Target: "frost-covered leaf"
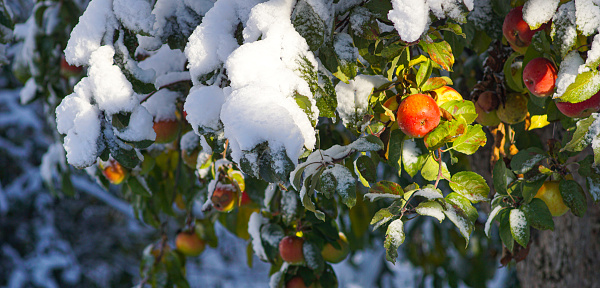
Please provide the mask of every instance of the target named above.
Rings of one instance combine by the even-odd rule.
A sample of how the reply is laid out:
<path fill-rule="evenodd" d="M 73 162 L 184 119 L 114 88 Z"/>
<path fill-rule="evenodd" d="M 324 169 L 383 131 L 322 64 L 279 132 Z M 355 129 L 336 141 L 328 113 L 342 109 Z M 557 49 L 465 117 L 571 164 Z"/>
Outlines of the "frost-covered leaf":
<path fill-rule="evenodd" d="M 482 176 L 474 172 L 468 171 L 462 171 L 453 175 L 449 184 L 452 190 L 460 194 L 470 200 L 471 202 L 476 203 L 480 201 L 487 201 L 490 189 Z"/>
<path fill-rule="evenodd" d="M 319 169 L 319 171 L 313 175 L 307 177 L 304 181 L 304 185 L 300 191 L 300 197 L 302 201 L 303 206 L 308 210 L 314 213 L 316 217 L 322 221 L 326 220 L 325 219 L 325 214 L 321 211 L 317 210 L 311 198 L 313 192 L 318 184 L 320 177 L 323 172 L 323 169 Z"/>
<path fill-rule="evenodd" d="M 559 0 L 531 0 L 527 1 L 523 7 L 523 19 L 529 26 L 532 31 L 538 28 L 543 24 L 547 22 L 552 19 L 559 4 Z"/>
<path fill-rule="evenodd" d="M 510 164 L 513 171 L 518 174 L 522 174 L 526 173 L 532 169 L 539 162 L 544 159 L 548 157 L 546 152 L 541 149 L 537 147 L 531 147 L 520 151 L 515 155 L 513 157 Z"/>
<path fill-rule="evenodd" d="M 438 162 L 431 156 L 432 157 L 428 157 L 421 171 L 421 175 L 425 180 L 430 181 L 434 181 L 437 179 L 440 166 Z M 442 161 L 441 164 L 441 170 L 443 177 L 447 178 L 448 180 L 451 176 L 448 170 L 446 163 Z"/>
<path fill-rule="evenodd" d="M 265 252 L 268 259 L 276 259 L 279 255 L 279 244 L 281 240 L 286 235 L 283 229 L 280 225 L 272 223 L 268 223 L 261 226 L 260 235 L 263 247 Z"/>
<path fill-rule="evenodd" d="M 484 228 L 484 231 L 487 237 L 490 237 L 491 224 L 493 223 L 496 218 L 505 207 L 498 205 L 499 206 L 495 206 L 488 216 L 488 220 L 487 218 Z"/>
<path fill-rule="evenodd" d="M 432 43 L 427 43 L 423 41 L 419 42 L 419 44 L 427 53 L 433 61 L 439 65 L 443 69 L 447 71 L 452 71 L 452 67 L 455 61 L 454 56 L 452 53 L 451 46 L 445 41 L 436 42 Z"/>
<path fill-rule="evenodd" d="M 552 37 L 554 47 L 560 54 L 563 57 L 575 46 L 577 39 L 575 1 L 571 1 L 560 6 L 552 19 L 551 37 Z"/>
<path fill-rule="evenodd" d="M 592 198 L 596 203 L 600 202 L 600 170 L 598 166 L 594 165 L 594 161 L 592 156 L 590 155 L 583 160 L 578 163 L 580 163 L 580 167 L 578 171 L 580 175 L 586 178 L 586 185 L 590 194 Z"/>
<path fill-rule="evenodd" d="M 586 213 L 587 209 L 587 200 L 583 189 L 576 181 L 564 179 L 560 181 L 559 186 L 560 193 L 566 206 L 570 208 L 571 212 L 578 217 L 582 217 Z"/>
<path fill-rule="evenodd" d="M 577 28 L 584 36 L 588 36 L 594 33 L 600 25 L 600 19 L 596 16 L 600 14 L 600 5 L 597 1 L 591 0 L 578 0 L 573 2 L 575 3 L 576 15 L 576 20 Z"/>
<path fill-rule="evenodd" d="M 526 247 L 529 242 L 530 234 L 530 226 L 529 222 L 528 217 L 523 210 L 515 208 L 515 209 L 510 210 L 509 218 L 510 224 L 510 228 L 511 234 L 515 241 L 521 245 L 521 246 Z"/>
<path fill-rule="evenodd" d="M 374 225 L 373 230 L 374 231 L 391 220 L 395 217 L 397 217 L 397 215 L 393 214 L 391 210 L 391 208 L 383 208 L 378 211 L 375 214 L 371 220 L 370 225 Z"/>
<path fill-rule="evenodd" d="M 477 210 L 473 207 L 468 199 L 456 193 L 449 193 L 445 198 L 445 210 L 444 212 L 447 218 L 454 223 L 463 237 L 464 237 L 468 246 L 470 235 L 474 228 L 474 222 L 478 216 Z"/>
<path fill-rule="evenodd" d="M 386 259 L 394 264 L 399 253 L 397 251 L 399 246 L 403 243 L 405 239 L 405 235 L 403 226 L 403 222 L 400 218 L 390 223 L 386 232 L 386 235 L 384 243 L 384 247 L 386 250 Z"/>
<path fill-rule="evenodd" d="M 310 4 L 313 1 L 301 0 L 297 3 L 292 16 L 292 22 L 297 32 L 304 38 L 305 38 L 309 46 L 312 51 L 317 51 L 320 46 L 324 43 L 326 34 L 326 26 L 324 21 L 316 11 L 314 7 Z"/>
<path fill-rule="evenodd" d="M 500 220 L 499 232 L 502 243 L 505 245 L 508 250 L 512 252 L 514 247 L 514 239 L 512 235 L 510 221 L 510 212 L 506 213 L 502 213 Z"/>
<path fill-rule="evenodd" d="M 349 21 L 350 25 L 351 33 L 354 36 L 360 37 L 369 40 L 377 40 L 379 36 L 380 32 L 379 25 L 374 14 L 368 9 L 364 7 L 359 6 L 352 10 L 349 17 Z"/>
<path fill-rule="evenodd" d="M 351 209 L 356 203 L 356 181 L 352 174 L 348 168 L 344 166 L 339 164 L 335 164 L 334 166 L 326 169 L 322 174 L 331 174 L 335 178 L 337 182 L 336 191 L 341 198 L 343 203 Z"/>
<path fill-rule="evenodd" d="M 421 169 L 425 163 L 427 159 L 428 153 L 427 148 L 424 146 L 422 141 L 413 139 L 404 140 L 402 147 L 402 163 L 405 171 L 413 178 Z"/>
<path fill-rule="evenodd" d="M 588 141 L 590 140 L 587 136 L 591 126 L 596 122 L 600 122 L 600 121 L 596 121 L 595 115 L 593 114 L 587 118 L 581 119 L 577 121 L 576 125 L 577 127 L 574 133 L 572 139 L 564 146 L 563 150 L 574 152 L 579 152 L 588 147 L 590 143 Z"/>
<path fill-rule="evenodd" d="M 401 199 L 404 195 L 404 191 L 400 185 L 394 182 L 383 180 L 376 183 L 369 189 L 369 193 L 368 193 L 363 196 L 371 201 L 376 200 L 380 198 L 386 198 Z"/>
<path fill-rule="evenodd" d="M 466 132 L 459 137 L 455 139 L 452 148 L 454 150 L 465 154 L 470 155 L 474 153 L 481 147 L 485 146 L 487 139 L 485 132 L 483 132 L 481 125 L 477 124 L 473 126 L 469 125 Z"/>
<path fill-rule="evenodd" d="M 566 102 L 576 103 L 584 101 L 590 98 L 597 93 L 600 89 L 600 72 L 596 70 L 592 70 L 577 74 L 574 82 L 568 86 L 564 93 L 560 96 L 560 100 Z"/>
<path fill-rule="evenodd" d="M 416 213 L 420 215 L 429 216 L 436 218 L 441 223 L 445 218 L 444 210 L 442 206 L 438 202 L 434 201 L 429 201 L 427 202 L 421 202 L 415 209 Z"/>
<path fill-rule="evenodd" d="M 428 186 L 422 188 L 418 190 L 412 194 L 412 197 L 418 196 L 423 197 L 430 200 L 440 199 L 444 197 L 441 191 L 433 186 L 434 185 L 426 185 Z"/>
<path fill-rule="evenodd" d="M 315 243 L 308 241 L 304 241 L 303 244 L 302 250 L 305 260 L 306 264 L 317 276 L 321 274 L 325 268 L 325 262 L 321 254 L 321 250 Z"/>
<path fill-rule="evenodd" d="M 528 209 L 526 213 L 529 217 L 530 223 L 531 226 L 539 230 L 554 230 L 554 224 L 551 213 L 549 209 L 543 200 L 536 198 L 534 198 L 528 205 L 524 205 L 524 209 Z"/>

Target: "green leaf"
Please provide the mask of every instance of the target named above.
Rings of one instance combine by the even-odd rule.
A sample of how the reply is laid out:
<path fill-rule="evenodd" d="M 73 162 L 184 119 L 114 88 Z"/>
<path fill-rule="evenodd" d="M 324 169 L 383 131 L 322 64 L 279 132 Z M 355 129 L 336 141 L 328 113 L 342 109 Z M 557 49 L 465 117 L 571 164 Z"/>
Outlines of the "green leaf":
<path fill-rule="evenodd" d="M 425 180 L 430 181 L 434 181 L 437 179 L 439 170 L 439 163 L 433 158 L 435 157 L 428 157 L 421 171 L 421 175 Z M 448 170 L 445 162 L 442 162 L 442 175 L 447 179 L 451 177 L 451 176 Z"/>
<path fill-rule="evenodd" d="M 484 231 L 487 237 L 490 237 L 490 233 L 491 225 L 494 221 L 501 213 L 506 207 L 503 207 L 499 205 L 497 207 L 496 205 L 490 213 L 484 227 Z"/>
<path fill-rule="evenodd" d="M 558 9 L 552 21 L 551 32 L 550 36 L 551 36 L 554 49 L 563 59 L 569 51 L 576 45 L 577 39 L 577 33 L 573 33 L 576 29 L 576 15 L 574 2 L 565 5 L 561 5 Z"/>
<path fill-rule="evenodd" d="M 566 90 L 560 98 L 560 101 L 575 103 L 582 102 L 590 98 L 597 93 L 600 89 L 600 72 L 596 70 L 590 70 L 577 75 L 574 83 L 569 85 Z"/>
<path fill-rule="evenodd" d="M 388 148 L 388 159 L 387 163 L 391 166 L 398 171 L 398 175 L 401 175 L 402 169 L 401 164 L 402 166 L 402 160 L 403 146 L 405 134 L 399 129 L 391 131 Z"/>
<path fill-rule="evenodd" d="M 422 92 L 431 91 L 440 88 L 446 85 L 452 85 L 453 83 L 451 79 L 447 77 L 430 77 L 422 84 L 421 89 Z"/>
<path fill-rule="evenodd" d="M 396 215 L 392 213 L 390 208 L 383 208 L 378 211 L 375 214 L 371 220 L 370 225 L 374 225 L 373 230 L 374 231 L 394 218 Z"/>
<path fill-rule="evenodd" d="M 321 176 L 319 183 L 316 188 L 316 190 L 326 196 L 326 198 L 331 198 L 334 194 L 336 190 L 338 183 L 333 173 L 322 173 Z"/>
<path fill-rule="evenodd" d="M 306 41 L 312 51 L 317 51 L 325 41 L 326 27 L 324 20 L 320 18 L 318 14 L 308 1 L 304 0 L 299 0 L 292 15 L 292 23 L 295 29 Z"/>
<path fill-rule="evenodd" d="M 449 142 L 453 141 L 462 135 L 467 129 L 467 125 L 465 120 L 462 116 L 449 121 L 444 121 L 440 123 L 437 127 L 426 135 L 425 134 L 424 141 L 426 146 L 430 151 L 435 150 L 441 147 L 445 144 Z"/>
<path fill-rule="evenodd" d="M 279 244 L 281 240 L 285 237 L 285 233 L 283 229 L 280 225 L 272 223 L 265 223 L 260 229 L 260 234 L 261 242 L 268 259 L 275 260 L 279 255 Z"/>
<path fill-rule="evenodd" d="M 510 164 L 513 171 L 518 174 L 522 174 L 526 173 L 536 166 L 537 163 L 548 157 L 547 153 L 541 149 L 536 147 L 530 147 L 520 151 L 515 155 L 513 157 Z"/>
<path fill-rule="evenodd" d="M 452 71 L 452 67 L 455 61 L 454 56 L 452 53 L 450 45 L 445 41 L 431 43 L 427 43 L 424 41 L 420 41 L 419 44 L 425 51 L 430 56 L 431 60 L 438 64 L 443 69 L 447 71 Z"/>
<path fill-rule="evenodd" d="M 487 201 L 490 190 L 484 178 L 480 175 L 474 172 L 466 171 L 462 171 L 453 175 L 449 184 L 452 190 L 460 194 L 470 200 L 471 202 L 476 203 L 480 201 Z"/>
<path fill-rule="evenodd" d="M 501 240 L 504 244 L 508 250 L 512 252 L 514 247 L 514 239 L 512 235 L 510 223 L 510 216 L 509 218 L 510 213 L 505 213 L 501 216 L 500 221 L 499 232 Z"/>
<path fill-rule="evenodd" d="M 415 208 L 415 212 L 420 215 L 429 216 L 436 218 L 441 223 L 445 218 L 444 210 L 441 204 L 435 201 L 430 201 L 426 202 L 422 202 Z"/>
<path fill-rule="evenodd" d="M 122 165 L 127 168 L 134 169 L 140 161 L 134 149 L 132 148 L 128 150 L 125 149 L 120 147 L 114 147 L 110 146 L 111 154 L 115 160 L 116 160 Z"/>
<path fill-rule="evenodd" d="M 508 58 L 504 64 L 503 70 L 505 78 L 507 84 L 510 89 L 516 92 L 525 92 L 526 88 L 523 83 L 522 78 L 522 69 L 514 69 L 513 66 L 516 60 L 519 62 L 522 62 L 522 60 L 518 60 L 516 59 L 522 56 L 519 52 L 513 52 Z"/>
<path fill-rule="evenodd" d="M 348 208 L 352 208 L 356 203 L 356 183 L 355 179 L 352 174 L 348 168 L 340 164 L 336 164 L 332 167 L 327 169 L 322 173 L 332 173 L 335 177 L 337 182 L 336 191 L 340 196 L 342 201 Z"/>
<path fill-rule="evenodd" d="M 564 202 L 566 206 L 570 208 L 572 213 L 578 217 L 582 217 L 586 213 L 587 209 L 587 200 L 584 192 L 582 188 L 576 181 L 563 179 L 559 184 L 559 189 Z"/>
<path fill-rule="evenodd" d="M 467 131 L 456 139 L 453 144 L 452 149 L 459 152 L 469 155 L 474 153 L 481 147 L 485 146 L 487 139 L 485 133 L 482 129 L 482 126 L 478 124 L 471 126 L 470 124 L 467 128 Z"/>
<path fill-rule="evenodd" d="M 577 127 L 574 133 L 572 138 L 565 146 L 562 150 L 574 152 L 579 152 L 586 148 L 589 144 L 587 136 L 588 132 L 595 121 L 595 117 L 596 116 L 592 115 L 587 118 L 578 120 L 576 125 Z"/>
<path fill-rule="evenodd" d="M 425 163 L 428 156 L 427 149 L 424 145 L 422 141 L 417 139 L 408 139 L 403 141 L 402 148 L 402 163 L 405 171 L 413 178 L 421 169 Z"/>
<path fill-rule="evenodd" d="M 366 187 L 370 187 L 369 182 L 376 182 L 376 168 L 373 162 L 368 156 L 362 155 L 354 161 L 355 171 L 359 172 L 357 173 L 362 184 Z"/>
<path fill-rule="evenodd" d="M 133 194 L 138 195 L 145 197 L 151 197 L 152 195 L 151 191 L 150 191 L 145 187 L 141 183 L 138 178 L 141 176 L 137 176 L 133 177 L 129 177 L 127 181 L 128 186 L 131 190 Z"/>
<path fill-rule="evenodd" d="M 580 175 L 586 178 L 586 185 L 591 196 L 595 203 L 600 202 L 600 171 L 599 167 L 594 165 L 593 157 L 590 155 L 583 159 L 585 160 L 580 161 L 580 167 L 578 171 Z"/>
<path fill-rule="evenodd" d="M 478 214 L 477 210 L 474 208 L 468 199 L 454 192 L 449 194 L 445 198 L 445 209 L 444 213 L 449 220 L 454 223 L 463 237 L 464 237 L 468 246 L 470 235 L 474 228 L 474 221 L 476 221 Z"/>
<path fill-rule="evenodd" d="M 494 166 L 492 175 L 493 177 L 493 185 L 496 192 L 497 193 L 501 195 L 506 195 L 509 193 L 507 192 L 508 180 L 506 174 L 510 172 L 506 167 L 505 163 L 504 163 L 501 158 Z"/>
<path fill-rule="evenodd" d="M 311 199 L 311 196 L 318 183 L 318 180 L 323 172 L 324 168 L 320 168 L 318 172 L 314 174 L 307 177 L 304 182 L 304 187 L 300 191 L 300 195 L 302 202 L 303 206 L 308 210 L 314 213 L 316 217 L 322 221 L 326 220 L 325 219 L 325 214 L 321 211 L 316 210 L 315 206 Z"/>
<path fill-rule="evenodd" d="M 460 115 L 464 117 L 466 124 L 470 124 L 478 117 L 473 101 L 463 100 L 452 100 L 444 103 L 439 107 L 442 108 L 451 114 L 452 116 L 457 117 Z"/>
<path fill-rule="evenodd" d="M 530 203 L 539 190 L 547 179 L 549 177 L 546 175 L 542 174 L 536 179 L 531 179 L 532 181 L 527 180 L 522 182 L 523 185 L 522 188 L 523 203 Z"/>
<path fill-rule="evenodd" d="M 432 70 L 433 68 L 430 60 L 424 61 L 426 62 L 421 63 L 416 75 L 416 82 L 419 87 L 421 87 L 425 81 L 427 79 L 431 76 Z"/>
<path fill-rule="evenodd" d="M 386 259 L 394 264 L 397 258 L 398 254 L 397 250 L 399 246 L 403 243 L 405 239 L 405 235 L 403 227 L 403 222 L 400 218 L 390 223 L 386 232 L 386 235 L 384 243 L 384 247 L 386 250 Z"/>
<path fill-rule="evenodd" d="M 539 230 L 554 230 L 554 224 L 551 213 L 544 201 L 538 198 L 534 198 L 528 205 L 524 205 L 525 209 L 528 209 L 528 213 L 530 221 L 531 226 Z"/>
<path fill-rule="evenodd" d="M 402 187 L 398 184 L 394 182 L 383 180 L 376 183 L 369 189 L 369 193 L 380 194 L 385 194 L 396 195 L 401 197 L 404 195 L 404 191 Z"/>
<path fill-rule="evenodd" d="M 517 243 L 526 248 L 530 238 L 530 227 L 528 217 L 523 210 L 519 209 L 511 209 L 509 215 L 510 227 L 510 231 L 512 236 Z"/>

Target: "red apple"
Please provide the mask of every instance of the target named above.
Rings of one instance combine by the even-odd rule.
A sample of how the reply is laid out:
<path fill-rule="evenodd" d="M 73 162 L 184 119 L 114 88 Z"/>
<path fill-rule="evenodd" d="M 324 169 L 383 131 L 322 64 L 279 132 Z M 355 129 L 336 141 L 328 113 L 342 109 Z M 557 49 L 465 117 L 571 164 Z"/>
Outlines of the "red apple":
<path fill-rule="evenodd" d="M 529 91 L 534 95 L 538 97 L 546 97 L 552 95 L 554 91 L 557 74 L 557 70 L 554 64 L 549 60 L 539 56 L 538 58 L 532 59 L 526 66 L 523 71 L 523 80 Z"/>
<path fill-rule="evenodd" d="M 251 203 L 252 201 L 250 197 L 248 196 L 247 191 L 243 191 L 242 194 L 240 202 L 240 206 L 246 205 Z"/>
<path fill-rule="evenodd" d="M 196 233 L 192 232 L 182 232 L 177 235 L 175 242 L 176 249 L 182 253 L 187 256 L 197 256 L 201 254 L 204 250 L 206 245 L 205 241 L 198 237 Z"/>
<path fill-rule="evenodd" d="M 444 86 L 439 88 L 432 91 L 432 94 L 435 95 L 434 98 L 435 99 L 438 106 L 440 106 L 445 103 L 452 100 L 463 100 L 463 96 L 459 93 L 453 88 L 449 86 Z"/>
<path fill-rule="evenodd" d="M 302 247 L 303 247 L 304 239 L 296 236 L 286 236 L 280 241 L 279 246 L 279 251 L 281 256 L 283 260 L 293 265 L 301 264 L 305 261 Z"/>
<path fill-rule="evenodd" d="M 127 175 L 127 171 L 124 169 L 120 163 L 113 159 L 109 160 L 108 165 L 106 166 L 101 163 L 100 162 L 100 167 L 102 170 L 103 168 L 102 173 L 109 182 L 113 184 L 117 185 L 123 182 Z"/>
<path fill-rule="evenodd" d="M 533 36 L 536 32 L 545 27 L 544 25 L 537 29 L 532 31 L 527 23 L 523 19 L 522 6 L 512 9 L 505 17 L 502 29 L 503 30 L 503 34 L 513 49 L 514 50 L 522 54 L 524 54 L 531 42 Z"/>
<path fill-rule="evenodd" d="M 226 184 L 219 182 L 216 185 L 211 197 L 211 200 L 215 209 L 222 212 L 228 212 L 234 209 L 238 202 L 239 194 L 239 188 L 233 184 Z"/>
<path fill-rule="evenodd" d="M 499 100 L 495 92 L 491 91 L 485 91 L 479 95 L 475 104 L 475 106 L 479 106 L 482 110 L 489 113 L 490 112 L 497 109 L 499 104 Z"/>
<path fill-rule="evenodd" d="M 165 144 L 163 143 L 168 143 L 172 142 L 176 139 L 180 129 L 179 121 L 175 120 L 162 120 L 154 122 L 153 126 L 156 136 L 155 142 Z"/>
<path fill-rule="evenodd" d="M 314 287 L 314 283 L 309 286 L 306 286 L 303 279 L 299 276 L 295 276 L 286 283 L 285 287 L 288 288 L 301 288 Z"/>
<path fill-rule="evenodd" d="M 337 242 L 341 247 L 340 249 L 336 249 L 332 244 L 328 243 L 325 245 L 321 251 L 321 255 L 322 255 L 324 260 L 331 263 L 338 263 L 345 259 L 349 253 L 350 249 L 348 241 L 344 233 L 339 232 L 339 238 Z"/>
<path fill-rule="evenodd" d="M 596 111 L 600 110 L 600 91 L 590 98 L 582 102 L 576 103 L 565 102 L 561 102 L 557 99 L 555 102 L 558 109 L 560 111 L 565 115 L 572 118 L 580 118 L 587 117 Z"/>
<path fill-rule="evenodd" d="M 414 94 L 405 98 L 399 105 L 396 117 L 400 129 L 408 136 L 416 138 L 421 138 L 438 126 L 439 122 L 440 122 L 441 112 L 434 99 L 427 95 L 423 94 Z"/>
<path fill-rule="evenodd" d="M 62 56 L 60 62 L 60 75 L 61 75 L 66 78 L 79 76 L 82 72 L 83 71 L 83 67 L 70 65 L 66 60 L 64 56 Z"/>

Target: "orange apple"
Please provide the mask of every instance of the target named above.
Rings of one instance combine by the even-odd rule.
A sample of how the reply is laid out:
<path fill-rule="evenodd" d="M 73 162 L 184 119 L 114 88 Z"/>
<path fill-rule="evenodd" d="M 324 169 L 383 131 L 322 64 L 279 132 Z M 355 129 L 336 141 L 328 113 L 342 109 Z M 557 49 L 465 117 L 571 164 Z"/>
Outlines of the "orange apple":
<path fill-rule="evenodd" d="M 440 122 L 441 112 L 434 99 L 427 95 L 423 94 L 414 94 L 405 98 L 399 105 L 396 117 L 399 128 L 407 135 L 414 138 L 421 138 L 438 126 L 439 122 Z"/>
<path fill-rule="evenodd" d="M 182 253 L 187 256 L 197 256 L 201 254 L 204 250 L 206 245 L 205 241 L 198 237 L 196 233 L 192 232 L 180 232 L 177 236 L 175 240 L 176 249 Z"/>
<path fill-rule="evenodd" d="M 236 185 L 232 184 L 228 184 L 217 182 L 215 189 L 212 194 L 211 199 L 214 208 L 219 211 L 224 212 L 228 212 L 234 209 L 238 202 L 239 194 L 240 193 L 239 189 Z"/>
<path fill-rule="evenodd" d="M 321 251 L 321 255 L 322 255 L 324 260 L 331 263 L 338 263 L 345 259 L 349 253 L 350 249 L 348 241 L 344 233 L 339 232 L 339 238 L 337 242 L 341 247 L 340 249 L 336 249 L 330 242 L 326 244 Z"/>
<path fill-rule="evenodd" d="M 101 163 L 99 164 L 101 169 L 102 169 L 102 173 L 109 182 L 113 184 L 117 185 L 123 182 L 127 175 L 127 170 L 124 169 L 120 163 L 113 159 L 111 159 L 105 167 L 105 165 Z"/>
<path fill-rule="evenodd" d="M 551 212 L 552 216 L 560 216 L 566 213 L 569 209 L 564 203 L 559 188 L 559 181 L 546 181 L 538 191 L 534 197 L 540 199 L 545 202 Z"/>
<path fill-rule="evenodd" d="M 562 102 L 557 99 L 555 103 L 559 111 L 561 111 L 565 115 L 572 118 L 581 118 L 590 116 L 593 113 L 600 110 L 600 91 L 590 98 L 584 101 L 578 103 Z"/>
<path fill-rule="evenodd" d="M 162 120 L 158 121 L 154 121 L 153 128 L 156 134 L 155 142 L 163 144 L 172 142 L 176 139 L 180 129 L 179 121 L 175 120 Z"/>
<path fill-rule="evenodd" d="M 439 88 L 432 91 L 433 96 L 438 106 L 440 106 L 445 103 L 452 100 L 463 100 L 463 98 L 460 93 L 459 93 L 453 88 L 448 86 L 444 86 Z"/>
<path fill-rule="evenodd" d="M 522 6 L 512 9 L 506 16 L 504 20 L 502 30 L 505 37 L 509 43 L 512 48 L 517 52 L 524 54 L 531 42 L 534 33 L 546 27 L 544 25 L 537 29 L 532 31 L 527 23 L 523 19 Z"/>
<path fill-rule="evenodd" d="M 538 97 L 546 97 L 552 95 L 554 92 L 555 84 L 557 76 L 557 69 L 551 61 L 542 57 L 537 57 L 539 58 L 532 59 L 526 66 L 523 71 L 523 80 L 529 91 L 534 95 Z"/>
<path fill-rule="evenodd" d="M 296 236 L 286 236 L 280 241 L 279 246 L 279 251 L 281 256 L 283 260 L 289 263 L 289 264 L 296 265 L 304 263 L 303 247 L 304 239 Z"/>

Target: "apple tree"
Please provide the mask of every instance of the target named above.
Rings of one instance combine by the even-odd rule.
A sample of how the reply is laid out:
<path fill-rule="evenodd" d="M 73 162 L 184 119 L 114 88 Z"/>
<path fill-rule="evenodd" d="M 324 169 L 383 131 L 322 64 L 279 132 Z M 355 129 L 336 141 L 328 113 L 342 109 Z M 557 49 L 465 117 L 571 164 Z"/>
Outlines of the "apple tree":
<path fill-rule="evenodd" d="M 600 201 L 600 71 L 599 4 L 593 1 L 409 0 L 212 0 L 190 1 L 162 0 L 91 0 L 87 7 L 78 1 L 38 1 L 27 27 L 31 35 L 22 39 L 22 52 L 12 65 L 16 76 L 25 83 L 21 101 L 45 100 L 68 164 L 89 174 L 105 186 L 118 185 L 139 219 L 162 233 L 143 253 L 140 287 L 189 287 L 184 271 L 185 260 L 219 244 L 213 227 L 217 222 L 248 243 L 249 265 L 253 255 L 271 264 L 270 286 L 335 287 L 339 281 L 331 265 L 375 242 L 386 249 L 385 258 L 395 264 L 401 247 L 409 260 L 435 278 L 437 284 L 485 286 L 486 275 L 493 275 L 497 260 L 468 248 L 471 240 L 488 249 L 503 249 L 502 265 L 526 259 L 534 231 L 555 230 L 554 220 L 568 211 L 579 217 L 585 216 L 589 200 Z M 73 194 L 69 173 L 80 173 L 55 161 L 56 174 L 47 178 L 48 185 Z M 448 248 L 472 262 L 467 274 L 450 264 Z M 424 223 L 432 222 L 435 239 L 419 239 Z M 0 12 L 1 42 L 11 28 Z M 555 131 L 542 142 L 536 131 Z M 175 223 L 180 232 L 173 236 L 165 226 Z M 444 266 L 444 275 L 431 267 Z"/>

